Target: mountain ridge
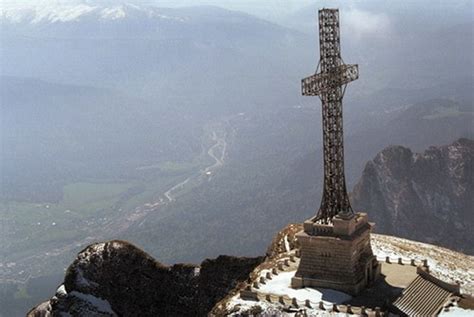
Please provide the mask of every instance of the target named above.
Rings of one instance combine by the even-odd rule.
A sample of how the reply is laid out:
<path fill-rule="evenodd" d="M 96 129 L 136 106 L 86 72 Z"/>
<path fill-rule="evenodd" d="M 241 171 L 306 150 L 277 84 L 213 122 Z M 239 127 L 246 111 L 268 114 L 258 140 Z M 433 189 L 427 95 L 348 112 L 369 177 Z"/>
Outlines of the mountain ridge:
<path fill-rule="evenodd" d="M 401 146 L 389 146 L 377 154 L 373 160 L 367 163 L 360 180 L 355 186 L 351 196 L 354 208 L 367 211 L 376 223 L 379 232 L 434 243 L 463 251 L 469 254 L 473 254 L 474 250 L 470 242 L 474 236 L 468 225 L 474 221 L 472 213 L 474 185 L 472 178 L 474 171 L 474 140 L 461 138 L 451 144 L 442 146 L 432 146 L 421 153 L 414 153 L 408 148 Z M 421 222 L 427 224 L 421 229 L 416 229 Z"/>
<path fill-rule="evenodd" d="M 31 310 L 27 315 L 36 317 L 47 312 L 60 315 L 66 313 L 76 316 L 115 316 L 132 315 L 155 316 L 203 316 L 212 309 L 213 305 L 238 284 L 245 280 L 252 269 L 263 261 L 263 257 L 250 258 L 227 256 L 220 256 L 215 259 L 206 259 L 200 265 L 186 264 L 163 265 L 141 249 L 125 241 L 114 240 L 90 245 L 81 251 L 67 270 L 64 281 L 50 301 L 46 302 Z"/>
<path fill-rule="evenodd" d="M 17 27 L 21 25 L 34 28 L 43 27 L 50 24 L 55 27 L 60 24 L 78 24 L 95 21 L 103 26 L 107 24 L 133 22 L 137 26 L 153 27 L 148 35 L 152 34 L 157 31 L 156 27 L 165 22 L 194 25 L 200 23 L 216 24 L 221 23 L 232 25 L 249 22 L 251 24 L 257 23 L 261 26 L 267 26 L 296 33 L 300 32 L 263 19 L 253 15 L 243 12 L 210 5 L 190 6 L 175 8 L 162 7 L 154 5 L 138 5 L 129 3 L 109 4 L 96 4 L 92 5 L 85 3 L 80 4 L 36 6 L 32 5 L 15 7 L 0 7 L 0 23 L 6 28 L 2 31 L 9 31 L 8 26 L 12 25 Z M 123 36 L 123 34 L 116 32 L 114 36 Z M 76 36 L 78 34 L 70 34 Z"/>

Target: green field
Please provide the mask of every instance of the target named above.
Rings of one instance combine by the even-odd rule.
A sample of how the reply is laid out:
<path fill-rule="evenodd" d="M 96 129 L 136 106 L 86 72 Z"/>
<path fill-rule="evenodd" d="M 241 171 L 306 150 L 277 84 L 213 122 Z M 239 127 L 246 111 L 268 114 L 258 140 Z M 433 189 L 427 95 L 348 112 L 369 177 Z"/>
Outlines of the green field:
<path fill-rule="evenodd" d="M 4 202 L 0 202 L 0 215 L 7 230 L 3 233 L 3 241 L 0 253 L 5 256 L 5 260 L 13 261 L 35 253 L 43 246 L 59 246 L 66 242 L 75 242 L 87 236 L 89 232 L 98 232 L 103 224 L 109 220 L 146 203 L 156 202 L 163 192 L 198 170 L 200 164 L 194 163 L 176 163 L 166 162 L 160 168 L 161 176 L 153 181 L 137 180 L 118 182 L 79 182 L 68 184 L 63 187 L 63 197 L 58 203 Z"/>
<path fill-rule="evenodd" d="M 10 202 L 2 204 L 2 215 L 5 219 L 14 221 L 18 225 L 28 226 L 33 225 L 42 226 L 51 225 L 55 222 L 58 226 L 63 220 L 72 220 L 92 216 L 97 216 L 97 212 L 105 211 L 109 210 L 118 200 L 120 194 L 134 185 L 131 183 L 74 183 L 63 186 L 64 195 L 62 200 L 58 203 L 45 203 L 41 204 L 24 202 Z"/>
<path fill-rule="evenodd" d="M 134 183 L 72 183 L 63 187 L 64 195 L 61 205 L 65 208 L 70 209 L 78 209 L 88 213 L 108 208 L 117 202 L 117 198 L 120 194 L 134 186 Z"/>

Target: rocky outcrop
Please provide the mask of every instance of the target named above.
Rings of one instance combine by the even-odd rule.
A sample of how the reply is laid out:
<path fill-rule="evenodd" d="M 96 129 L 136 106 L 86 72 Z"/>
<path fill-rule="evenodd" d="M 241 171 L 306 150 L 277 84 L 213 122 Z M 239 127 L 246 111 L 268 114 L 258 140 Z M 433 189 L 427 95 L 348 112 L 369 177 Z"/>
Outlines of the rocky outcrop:
<path fill-rule="evenodd" d="M 467 139 L 460 139 L 450 145 L 429 148 L 423 153 L 413 153 L 410 149 L 400 146 L 388 147 L 378 154 L 373 160 L 368 162 L 361 178 L 355 187 L 352 196 L 352 202 L 355 209 L 368 212 L 372 221 L 376 223 L 376 232 L 432 243 L 470 254 L 474 254 L 474 232 L 470 226 L 474 221 L 472 210 L 474 203 L 474 141 Z"/>
<path fill-rule="evenodd" d="M 201 266 L 198 283 L 198 290 L 195 304 L 198 309 L 196 315 L 207 315 L 214 305 L 232 290 L 241 282 L 245 281 L 248 277 L 251 271 L 264 260 L 264 257 L 250 258 L 226 256 L 219 256 L 218 258 L 210 260 L 208 259 L 201 263 Z"/>
<path fill-rule="evenodd" d="M 250 273 L 264 258 L 242 258 L 226 256 L 205 260 L 201 265 L 181 264 L 166 266 L 158 262 L 140 249 L 127 242 L 115 240 L 107 242 L 93 244 L 82 250 L 68 269 L 64 282 L 58 289 L 55 296 L 48 301 L 38 306 L 29 312 L 28 316 L 60 316 L 64 313 L 77 316 L 205 316 L 215 304 L 240 282 L 244 281 Z"/>

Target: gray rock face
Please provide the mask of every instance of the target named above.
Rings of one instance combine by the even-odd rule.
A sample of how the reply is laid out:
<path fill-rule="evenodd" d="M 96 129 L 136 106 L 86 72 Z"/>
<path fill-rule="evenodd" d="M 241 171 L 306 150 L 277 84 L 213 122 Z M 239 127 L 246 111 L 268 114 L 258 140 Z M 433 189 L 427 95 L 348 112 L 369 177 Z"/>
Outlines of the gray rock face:
<path fill-rule="evenodd" d="M 159 316 L 205 316 L 215 304 L 240 282 L 244 281 L 255 267 L 263 261 L 264 257 L 252 258 L 241 258 L 226 256 L 205 260 L 200 266 L 189 264 L 162 265 L 143 251 L 127 242 L 114 240 L 89 246 L 80 252 L 67 271 L 64 282 L 49 301 L 41 304 L 28 313 L 28 317 L 45 316 Z"/>
<path fill-rule="evenodd" d="M 460 139 L 450 145 L 429 148 L 423 153 L 413 153 L 410 149 L 399 146 L 388 147 L 376 155 L 375 159 L 368 162 L 361 178 L 354 188 L 352 195 L 352 202 L 355 209 L 368 212 L 370 219 L 376 223 L 376 232 L 380 232 L 448 247 L 460 251 L 470 254 L 474 254 L 474 231 L 471 227 L 474 222 L 473 208 L 474 204 L 474 141 L 469 139 Z"/>

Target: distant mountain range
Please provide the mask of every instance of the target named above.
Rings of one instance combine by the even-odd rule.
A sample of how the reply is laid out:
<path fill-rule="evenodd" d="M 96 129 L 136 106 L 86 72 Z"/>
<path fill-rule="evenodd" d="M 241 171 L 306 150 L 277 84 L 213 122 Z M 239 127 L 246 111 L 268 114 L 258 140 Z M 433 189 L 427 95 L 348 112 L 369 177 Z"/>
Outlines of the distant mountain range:
<path fill-rule="evenodd" d="M 255 107 L 281 106 L 298 100 L 292 92 L 298 90 L 300 74 L 304 73 L 305 61 L 313 67 L 316 62 L 307 36 L 293 30 L 279 26 L 246 14 L 213 7 L 196 7 L 172 9 L 130 5 L 76 5 L 4 10 L 0 20 L 3 44 L 0 51 L 4 59 L 10 61 L 2 67 L 2 74 L 17 77 L 35 77 L 51 82 L 112 88 L 134 96 L 142 97 L 195 114 L 210 116 Z"/>

